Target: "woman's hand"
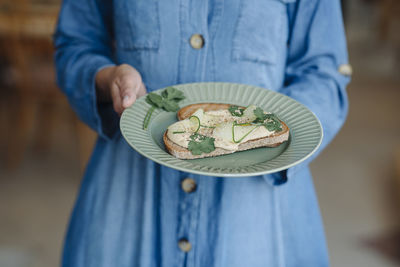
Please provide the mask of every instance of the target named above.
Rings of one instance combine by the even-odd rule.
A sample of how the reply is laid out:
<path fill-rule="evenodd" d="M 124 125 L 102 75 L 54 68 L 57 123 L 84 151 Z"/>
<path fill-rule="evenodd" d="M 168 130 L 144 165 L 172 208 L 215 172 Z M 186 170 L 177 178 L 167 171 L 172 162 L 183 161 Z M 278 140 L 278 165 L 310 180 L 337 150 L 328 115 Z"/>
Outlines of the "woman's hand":
<path fill-rule="evenodd" d="M 142 81 L 141 76 L 137 70 L 128 64 L 121 64 L 123 65 L 106 67 L 98 72 L 95 78 L 97 90 L 97 96 L 99 101 L 112 101 L 114 109 L 118 114 L 122 114 L 123 110 L 130 106 L 135 102 L 137 98 L 146 94 L 146 89 Z"/>

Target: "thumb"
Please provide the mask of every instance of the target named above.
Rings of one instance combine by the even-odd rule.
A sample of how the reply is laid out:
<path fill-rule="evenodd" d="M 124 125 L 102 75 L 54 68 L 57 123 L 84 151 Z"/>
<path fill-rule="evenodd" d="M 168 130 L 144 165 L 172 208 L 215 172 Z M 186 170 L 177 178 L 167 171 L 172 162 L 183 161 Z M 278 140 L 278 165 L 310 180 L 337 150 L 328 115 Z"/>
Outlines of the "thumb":
<path fill-rule="evenodd" d="M 123 98 L 122 105 L 124 109 L 130 107 L 136 100 L 136 98 L 135 94 L 131 94 L 133 95 L 125 95 Z"/>
<path fill-rule="evenodd" d="M 146 95 L 147 91 L 147 90 L 143 82 L 142 82 L 139 88 L 139 90 L 137 94 L 137 97 L 140 97 Z"/>
<path fill-rule="evenodd" d="M 121 98 L 122 96 L 122 105 L 124 109 L 130 106 L 135 102 L 136 98 L 136 96 L 133 89 L 131 88 L 123 90 L 122 91 Z"/>

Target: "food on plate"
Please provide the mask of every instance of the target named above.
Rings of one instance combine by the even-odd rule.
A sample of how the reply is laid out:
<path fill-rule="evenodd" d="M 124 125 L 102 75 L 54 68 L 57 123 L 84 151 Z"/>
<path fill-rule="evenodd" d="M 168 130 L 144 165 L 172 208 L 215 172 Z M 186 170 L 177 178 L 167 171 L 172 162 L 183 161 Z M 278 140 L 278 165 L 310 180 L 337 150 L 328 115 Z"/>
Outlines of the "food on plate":
<path fill-rule="evenodd" d="M 168 87 L 162 91 L 161 95 L 157 94 L 153 92 L 149 93 L 146 97 L 146 102 L 151 105 L 146 114 L 143 124 L 143 130 L 147 130 L 152 114 L 156 109 L 162 109 L 166 111 L 175 112 L 179 110 L 179 106 L 178 103 L 185 98 L 183 92 L 173 87 Z"/>
<path fill-rule="evenodd" d="M 202 103 L 189 105 L 182 108 L 177 112 L 178 121 L 168 127 L 163 136 L 164 143 L 169 153 L 174 156 L 181 159 L 192 159 L 218 156 L 261 147 L 276 147 L 289 139 L 289 127 L 274 114 L 264 111 L 259 107 L 252 105 L 246 107 L 242 107 L 234 105 L 211 103 Z"/>

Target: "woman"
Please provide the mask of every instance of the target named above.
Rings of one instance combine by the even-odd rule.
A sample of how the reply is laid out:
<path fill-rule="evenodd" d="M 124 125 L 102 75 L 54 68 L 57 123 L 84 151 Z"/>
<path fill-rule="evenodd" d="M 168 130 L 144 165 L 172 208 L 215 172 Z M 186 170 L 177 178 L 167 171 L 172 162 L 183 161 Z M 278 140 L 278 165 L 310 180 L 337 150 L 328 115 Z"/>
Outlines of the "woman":
<path fill-rule="evenodd" d="M 175 84 L 206 81 L 220 81 L 250 84 L 281 92 L 303 103 L 319 117 L 324 129 L 324 139 L 321 149 L 330 142 L 343 123 L 347 112 L 347 100 L 345 89 L 350 73 L 347 57 L 339 0 L 217 0 L 201 1 L 173 0 L 169 1 L 149 0 L 114 1 L 98 0 L 64 0 L 55 37 L 56 57 L 59 85 L 68 97 L 72 106 L 81 118 L 100 135 L 86 172 L 67 233 L 63 261 L 64 267 L 144 266 L 325 266 L 329 264 L 321 220 L 309 170 L 306 162 L 283 172 L 268 175 L 236 179 L 210 177 L 180 172 L 157 164 L 141 156 L 124 141 L 118 129 L 119 113 L 147 92 Z"/>

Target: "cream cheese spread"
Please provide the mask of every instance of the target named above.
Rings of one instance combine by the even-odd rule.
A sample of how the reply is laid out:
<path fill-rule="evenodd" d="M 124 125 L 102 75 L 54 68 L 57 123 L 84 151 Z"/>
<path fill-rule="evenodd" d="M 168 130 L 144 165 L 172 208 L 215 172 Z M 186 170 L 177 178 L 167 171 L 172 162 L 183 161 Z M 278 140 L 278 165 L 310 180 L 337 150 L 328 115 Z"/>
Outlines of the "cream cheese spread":
<path fill-rule="evenodd" d="M 192 115 L 198 118 L 200 120 L 190 120 L 189 118 L 177 122 L 169 126 L 167 134 L 168 138 L 175 143 L 183 147 L 187 148 L 190 141 L 190 136 L 198 129 L 199 134 L 214 138 L 214 146 L 232 151 L 238 150 L 239 144 L 252 140 L 267 137 L 273 134 L 274 132 L 269 131 L 262 125 L 251 124 L 255 119 L 254 111 L 256 107 L 251 105 L 245 109 L 241 117 L 234 116 L 226 109 L 203 112 L 205 111 L 203 109 L 199 109 Z M 198 124 L 200 121 L 200 129 Z"/>

